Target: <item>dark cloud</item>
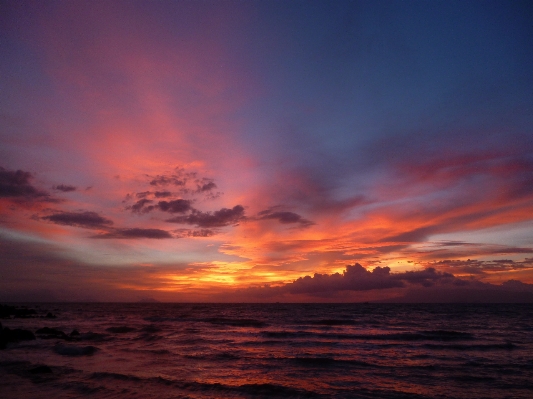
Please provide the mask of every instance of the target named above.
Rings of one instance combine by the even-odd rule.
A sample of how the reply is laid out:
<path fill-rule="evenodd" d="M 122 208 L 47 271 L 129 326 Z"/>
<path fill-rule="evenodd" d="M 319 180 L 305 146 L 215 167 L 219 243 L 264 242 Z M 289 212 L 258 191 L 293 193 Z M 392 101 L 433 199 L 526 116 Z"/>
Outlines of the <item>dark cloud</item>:
<path fill-rule="evenodd" d="M 134 239 L 139 238 L 158 239 L 173 238 L 171 234 L 167 231 L 159 229 L 130 228 L 121 228 L 117 229 L 113 229 L 107 233 L 98 235 L 92 238 L 115 239 Z"/>
<path fill-rule="evenodd" d="M 412 284 L 417 284 L 421 285 L 425 287 L 433 286 L 436 282 L 440 282 L 445 281 L 450 282 L 454 279 L 454 275 L 449 273 L 441 272 L 436 271 L 436 269 L 431 267 L 420 271 L 408 271 L 401 273 L 393 274 L 392 277 L 399 280 L 408 282 Z"/>
<path fill-rule="evenodd" d="M 393 236 L 388 236 L 378 241 L 380 242 L 419 242 L 426 241 L 429 235 L 433 234 L 439 230 L 439 226 L 430 226 L 426 227 L 419 228 Z"/>
<path fill-rule="evenodd" d="M 189 211 L 194 210 L 191 206 L 191 201 L 183 199 L 176 199 L 178 200 L 166 201 L 159 201 L 157 206 L 161 210 L 165 212 L 174 213 L 185 213 Z"/>
<path fill-rule="evenodd" d="M 0 167 L 0 198 L 22 198 L 28 200 L 33 200 L 50 196 L 45 192 L 37 189 L 30 184 L 30 181 L 33 177 L 31 173 L 20 170 L 13 171 Z"/>
<path fill-rule="evenodd" d="M 127 209 L 131 209 L 133 213 L 145 213 L 150 211 L 154 209 L 154 206 L 151 206 L 145 207 L 145 205 L 153 202 L 154 201 L 144 198 L 139 200 L 136 203 L 130 207 L 127 207 Z"/>
<path fill-rule="evenodd" d="M 177 233 L 177 237 L 184 238 L 194 238 L 209 237 L 213 236 L 217 234 L 217 231 L 209 229 L 192 230 L 186 229 L 180 229 L 173 232 Z"/>
<path fill-rule="evenodd" d="M 298 224 L 303 227 L 307 227 L 316 224 L 313 222 L 303 218 L 299 215 L 295 213 L 286 211 L 272 211 L 272 209 L 259 212 L 258 220 L 277 220 L 283 224 Z"/>
<path fill-rule="evenodd" d="M 476 275 L 481 275 L 487 272 L 518 271 L 528 269 L 533 269 L 533 258 L 527 258 L 522 261 L 516 261 L 509 259 L 485 260 L 468 259 L 466 260 L 441 260 L 428 263 L 428 266 L 434 267 L 440 270 L 446 270 L 453 273 L 458 273 Z"/>
<path fill-rule="evenodd" d="M 76 191 L 77 189 L 77 187 L 70 185 L 66 185 L 62 184 L 60 185 L 59 185 L 52 187 L 56 190 L 64 192 L 69 192 Z"/>
<path fill-rule="evenodd" d="M 155 239 L 172 238 L 171 234 L 165 230 L 157 229 L 131 228 L 112 228 L 113 222 L 101 216 L 94 212 L 62 212 L 40 218 L 58 224 L 94 229 L 103 229 L 107 232 L 92 237 L 95 238 L 106 238 L 127 239 L 144 238 Z"/>
<path fill-rule="evenodd" d="M 186 184 L 186 180 L 183 180 L 173 176 L 163 176 L 159 175 L 152 179 L 149 184 L 154 186 L 165 185 L 173 184 L 177 186 L 183 186 Z"/>
<path fill-rule="evenodd" d="M 217 188 L 217 186 L 213 179 L 204 177 L 199 178 L 197 172 L 186 172 L 184 168 L 177 167 L 174 173 L 164 174 L 153 176 L 148 176 L 150 179 L 149 184 L 156 187 L 173 185 L 180 187 L 176 190 L 181 194 L 198 195 L 196 194 L 204 195 L 208 199 L 218 198 L 221 194 L 220 192 L 213 193 L 213 190 Z M 172 197 L 172 192 L 164 190 L 166 191 L 146 192 L 152 194 L 157 198 Z"/>
<path fill-rule="evenodd" d="M 197 182 L 197 192 L 207 192 L 217 188 L 217 186 L 212 179 L 211 179 L 204 178 L 198 181 Z"/>
<path fill-rule="evenodd" d="M 404 285 L 400 280 L 391 278 L 390 268 L 386 267 L 382 268 L 378 267 L 371 272 L 368 271 L 359 264 L 349 265 L 342 274 L 336 273 L 331 275 L 323 274 L 315 274 L 313 277 L 307 276 L 298 279 L 292 283 L 285 285 L 285 290 L 291 293 L 310 293 L 329 292 L 343 290 L 362 291 L 376 289 L 403 287 Z"/>
<path fill-rule="evenodd" d="M 172 193 L 168 191 L 157 191 L 153 193 L 156 198 L 163 198 L 168 197 L 172 195 Z"/>
<path fill-rule="evenodd" d="M 430 268 L 420 271 L 412 271 L 400 273 L 391 273 L 389 267 L 377 267 L 370 271 L 357 263 L 354 265 L 348 265 L 342 275 L 338 273 L 329 275 L 327 274 L 316 274 L 312 277 L 306 276 L 284 286 L 281 290 L 294 294 L 307 294 L 342 291 L 344 290 L 353 291 L 364 291 L 378 289 L 400 288 L 405 286 L 406 283 L 428 287 L 433 285 L 437 282 L 451 282 L 454 278 L 453 274 L 438 272 L 434 268 Z"/>
<path fill-rule="evenodd" d="M 189 231 L 188 236 L 191 237 L 210 237 L 216 235 L 216 232 L 212 230 L 208 229 L 203 229 L 199 230 L 193 230 Z"/>
<path fill-rule="evenodd" d="M 112 225 L 114 223 L 112 221 L 101 216 L 94 212 L 86 211 L 84 212 L 63 212 L 57 213 L 47 216 L 40 218 L 46 220 L 56 224 L 66 225 L 85 228 L 106 228 Z"/>
<path fill-rule="evenodd" d="M 134 204 L 125 208 L 125 209 L 130 210 L 135 213 L 147 213 L 152 211 L 158 209 L 164 212 L 173 213 L 185 213 L 189 211 L 194 211 L 191 205 L 192 201 L 191 200 L 179 199 L 168 201 L 160 201 L 154 205 L 147 205 L 153 203 L 154 201 L 150 199 L 145 198 L 144 194 L 143 197 Z M 159 196 L 166 196 L 167 191 L 162 193 L 165 194 Z"/>
<path fill-rule="evenodd" d="M 146 191 L 142 192 L 136 193 L 136 197 L 139 198 L 144 198 L 148 196 L 153 193 L 150 191 Z"/>
<path fill-rule="evenodd" d="M 244 213 L 244 207 L 240 205 L 236 205 L 231 209 L 223 208 L 212 213 L 208 212 L 202 212 L 194 209 L 190 215 L 175 217 L 167 220 L 167 222 L 184 224 L 195 225 L 198 227 L 205 228 L 221 227 L 238 223 L 245 218 Z"/>

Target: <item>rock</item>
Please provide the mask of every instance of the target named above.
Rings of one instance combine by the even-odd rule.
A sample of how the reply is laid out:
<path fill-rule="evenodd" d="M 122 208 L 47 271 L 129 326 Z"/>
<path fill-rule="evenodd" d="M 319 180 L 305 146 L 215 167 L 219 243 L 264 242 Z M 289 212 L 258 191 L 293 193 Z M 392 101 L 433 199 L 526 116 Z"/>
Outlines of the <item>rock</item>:
<path fill-rule="evenodd" d="M 52 328 L 46 327 L 39 329 L 35 333 L 40 337 L 38 338 L 47 339 L 55 339 L 53 338 L 65 339 L 65 340 L 69 338 L 63 331 Z"/>
<path fill-rule="evenodd" d="M 30 340 L 36 340 L 35 335 L 31 331 L 20 329 L 14 329 L 12 330 L 6 327 L 0 331 L 0 349 L 5 349 L 8 342 L 16 342 Z"/>
<path fill-rule="evenodd" d="M 24 308 L 26 307 L 20 308 L 16 308 L 15 306 L 5 305 L 0 305 L 0 318 L 9 318 L 12 316 L 16 318 L 24 318 L 31 317 L 37 313 L 34 309 Z"/>
<path fill-rule="evenodd" d="M 43 374 L 52 373 L 52 371 L 50 367 L 45 365 L 40 365 L 29 370 L 30 373 L 33 374 Z"/>

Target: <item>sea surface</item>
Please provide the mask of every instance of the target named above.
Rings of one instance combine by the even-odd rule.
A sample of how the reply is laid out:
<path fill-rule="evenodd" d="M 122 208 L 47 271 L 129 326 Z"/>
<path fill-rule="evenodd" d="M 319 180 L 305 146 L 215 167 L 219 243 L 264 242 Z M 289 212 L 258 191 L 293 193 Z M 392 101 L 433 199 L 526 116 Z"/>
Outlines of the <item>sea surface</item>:
<path fill-rule="evenodd" d="M 390 398 L 533 398 L 533 306 L 520 304 L 475 305 L 447 304 L 175 304 L 115 304 L 87 303 L 83 304 L 24 304 L 37 311 L 36 317 L 1 319 L 3 327 L 28 329 L 34 332 L 44 327 L 65 332 L 66 336 L 37 335 L 37 340 L 10 343 L 0 353 L 0 397 L 7 398 Z M 56 318 L 44 318 L 47 312 L 53 313 Z"/>

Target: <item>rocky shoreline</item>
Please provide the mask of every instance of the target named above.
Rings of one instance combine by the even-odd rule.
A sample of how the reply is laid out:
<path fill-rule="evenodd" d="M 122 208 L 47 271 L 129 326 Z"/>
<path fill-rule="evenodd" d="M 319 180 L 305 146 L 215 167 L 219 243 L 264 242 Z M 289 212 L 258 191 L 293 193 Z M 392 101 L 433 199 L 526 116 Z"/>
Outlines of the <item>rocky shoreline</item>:
<path fill-rule="evenodd" d="M 6 349 L 11 345 L 15 345 L 22 341 L 29 341 L 39 339 L 54 339 L 69 342 L 92 341 L 96 341 L 104 339 L 106 335 L 89 332 L 82 334 L 77 330 L 73 330 L 68 334 L 61 330 L 55 328 L 43 327 L 33 331 L 18 328 L 12 329 L 5 327 L 0 323 L 0 350 Z M 55 315 L 48 311 L 43 317 L 34 309 L 0 304 L 0 319 L 29 318 L 56 319 Z M 84 346 L 66 345 L 58 341 L 54 347 L 54 351 L 59 354 L 69 356 L 75 356 L 92 355 L 99 349 L 93 346 Z"/>

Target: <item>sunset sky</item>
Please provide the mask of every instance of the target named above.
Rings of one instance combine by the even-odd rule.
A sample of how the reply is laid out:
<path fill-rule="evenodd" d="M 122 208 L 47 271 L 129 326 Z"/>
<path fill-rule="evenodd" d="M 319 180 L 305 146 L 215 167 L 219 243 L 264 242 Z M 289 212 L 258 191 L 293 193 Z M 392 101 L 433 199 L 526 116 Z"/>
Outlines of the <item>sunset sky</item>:
<path fill-rule="evenodd" d="M 406 298 L 416 301 L 457 298 L 484 300 L 533 291 L 533 7 L 529 1 L 76 1 L 12 1 L 0 1 L 0 300 L 197 301 L 361 301 Z"/>

